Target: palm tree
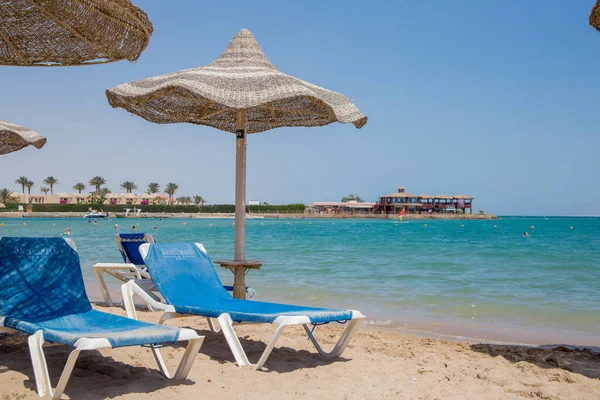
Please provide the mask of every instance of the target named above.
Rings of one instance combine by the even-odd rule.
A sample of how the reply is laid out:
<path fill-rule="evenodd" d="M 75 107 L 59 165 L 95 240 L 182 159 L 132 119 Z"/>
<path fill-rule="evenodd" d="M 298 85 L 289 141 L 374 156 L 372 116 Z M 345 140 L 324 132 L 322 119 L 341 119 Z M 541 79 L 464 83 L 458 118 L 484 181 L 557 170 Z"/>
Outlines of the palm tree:
<path fill-rule="evenodd" d="M 173 201 L 173 197 L 175 193 L 178 189 L 179 188 L 177 184 L 173 183 L 168 183 L 165 188 L 165 194 L 166 192 L 169 196 L 169 202 L 172 203 Z"/>
<path fill-rule="evenodd" d="M 41 187 L 40 190 L 46 197 L 49 190 L 51 193 L 51 189 L 50 189 L 46 187 Z"/>
<path fill-rule="evenodd" d="M 160 191 L 160 187 L 158 183 L 154 182 L 150 182 L 152 183 L 148 184 L 147 190 L 146 192 L 150 194 L 154 194 L 159 192 Z"/>
<path fill-rule="evenodd" d="M 22 187 L 22 192 L 24 195 L 25 191 L 25 188 L 28 182 L 29 182 L 28 178 L 24 176 L 20 176 L 15 182 L 17 184 L 21 185 Z"/>
<path fill-rule="evenodd" d="M 192 198 L 189 196 L 181 196 L 183 197 L 179 197 L 176 199 L 177 203 L 179 203 L 182 205 L 188 205 L 192 202 Z"/>
<path fill-rule="evenodd" d="M 107 199 L 108 193 L 109 195 L 112 191 L 108 188 L 101 188 L 98 192 L 94 192 L 88 199 L 89 202 L 93 204 L 104 204 Z"/>
<path fill-rule="evenodd" d="M 342 197 L 341 202 L 344 202 L 355 201 L 360 203 L 365 201 L 359 196 L 355 194 L 350 194 L 346 197 L 347 196 Z"/>
<path fill-rule="evenodd" d="M 48 176 L 50 177 L 45 178 L 43 182 L 44 183 L 48 185 L 49 185 L 49 190 L 52 195 L 53 193 L 53 187 L 54 185 L 59 183 L 58 179 L 52 176 Z"/>
<path fill-rule="evenodd" d="M 84 191 L 86 188 L 85 184 L 81 182 L 77 183 L 73 186 L 73 189 L 77 190 L 80 195 L 83 189 Z"/>
<path fill-rule="evenodd" d="M 126 181 L 121 184 L 121 188 L 125 189 L 128 192 L 126 193 L 131 193 L 132 191 L 138 188 L 136 184 L 134 182 L 130 181 Z"/>
<path fill-rule="evenodd" d="M 4 204 L 5 205 L 15 202 L 16 200 L 12 195 L 14 192 L 11 190 L 6 188 L 2 188 L 1 190 L 0 188 L 0 203 Z"/>
<path fill-rule="evenodd" d="M 206 202 L 206 201 L 202 196 L 196 195 L 195 197 L 194 195 L 193 201 L 196 206 L 202 205 L 203 206 Z"/>
<path fill-rule="evenodd" d="M 25 187 L 26 187 L 28 191 L 28 195 L 30 195 L 31 189 L 34 185 L 34 183 L 35 182 L 28 180 L 25 185 Z"/>
<path fill-rule="evenodd" d="M 96 191 L 96 193 L 99 193 L 101 188 L 101 186 L 106 184 L 106 180 L 102 177 L 100 176 L 96 176 L 91 179 L 90 179 L 89 183 L 90 185 L 95 187 Z"/>

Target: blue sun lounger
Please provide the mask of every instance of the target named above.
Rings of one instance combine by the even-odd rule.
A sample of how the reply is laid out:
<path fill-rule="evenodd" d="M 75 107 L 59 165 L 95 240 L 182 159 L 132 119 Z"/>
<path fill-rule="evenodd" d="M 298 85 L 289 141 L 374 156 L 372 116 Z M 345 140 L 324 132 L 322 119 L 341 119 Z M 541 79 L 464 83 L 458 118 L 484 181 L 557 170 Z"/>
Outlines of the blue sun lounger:
<path fill-rule="evenodd" d="M 102 295 L 107 305 L 111 306 L 113 305 L 111 297 L 105 282 L 103 274 L 107 274 L 123 282 L 126 282 L 132 279 L 148 279 L 148 281 L 140 285 L 150 292 L 154 286 L 145 268 L 144 262 L 139 252 L 139 245 L 146 243 L 155 243 L 152 235 L 145 233 L 124 233 L 114 235 L 120 253 L 123 259 L 123 263 L 97 263 L 93 266 L 93 270 Z"/>
<path fill-rule="evenodd" d="M 142 322 L 92 309 L 86 294 L 78 255 L 71 240 L 62 238 L 32 238 L 4 237 L 0 240 L 0 332 L 18 331 L 30 335 L 28 340 L 38 394 L 42 397 L 60 398 L 68 381 L 80 351 L 141 345 L 150 346 L 162 372 L 167 378 L 171 378 L 158 348 L 160 344 L 169 345 L 179 341 L 189 341 L 188 346 L 174 376 L 175 380 L 186 378 L 204 338 L 191 329 L 176 328 Z M 57 385 L 53 391 L 42 346 L 45 341 L 73 347 Z"/>
<path fill-rule="evenodd" d="M 186 243 L 182 244 L 143 244 L 140 249 L 149 272 L 158 290 L 166 300 L 166 304 L 153 299 L 132 280 L 122 286 L 122 293 L 127 313 L 130 318 L 137 318 L 133 296 L 137 295 L 154 308 L 164 312 L 159 323 L 163 323 L 168 319 L 194 315 L 207 317 L 211 330 L 216 331 L 212 319 L 216 318 L 239 366 L 249 366 L 259 369 L 264 365 L 283 329 L 289 325 L 302 325 L 319 353 L 325 357 L 332 358 L 341 355 L 359 326 L 363 316 L 359 311 L 336 309 L 317 308 L 235 299 L 225 291 L 209 257 L 201 244 Z M 268 323 L 278 325 L 272 338 L 256 364 L 250 363 L 233 328 L 233 322 Z M 332 351 L 324 352 L 313 334 L 314 326 L 330 322 L 347 323 L 347 328 Z"/>
<path fill-rule="evenodd" d="M 139 249 L 141 244 L 150 243 L 155 243 L 153 236 L 148 233 L 139 233 L 121 233 L 115 235 L 115 240 L 124 263 L 96 263 L 93 267 L 93 271 L 105 302 L 109 306 L 113 305 L 112 300 L 104 279 L 103 274 L 107 274 L 123 282 L 126 282 L 133 279 L 139 279 L 138 284 L 142 287 L 152 296 L 152 292 L 155 288 L 150 276 L 146 269 L 145 263 Z M 233 286 L 224 286 L 225 289 L 231 292 L 233 291 Z M 254 291 L 246 287 L 246 289 L 252 298 Z M 155 300 L 161 300 L 156 297 Z"/>

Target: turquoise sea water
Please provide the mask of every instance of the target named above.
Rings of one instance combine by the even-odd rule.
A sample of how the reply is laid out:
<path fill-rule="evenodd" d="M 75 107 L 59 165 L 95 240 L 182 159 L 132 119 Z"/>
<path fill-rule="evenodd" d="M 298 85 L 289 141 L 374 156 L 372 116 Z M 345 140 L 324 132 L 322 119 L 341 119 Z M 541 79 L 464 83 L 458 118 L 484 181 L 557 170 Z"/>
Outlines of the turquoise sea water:
<path fill-rule="evenodd" d="M 261 270 L 248 272 L 246 283 L 257 291 L 257 300 L 360 309 L 370 319 L 369 323 L 386 327 L 495 340 L 535 343 L 564 343 L 600 346 L 600 218 L 506 218 L 487 221 L 409 221 L 399 224 L 393 221 L 335 220 L 282 220 L 256 219 L 247 221 L 247 259 L 263 259 L 265 263 Z M 123 219 L 101 220 L 95 226 L 82 219 L 3 219 L 0 236 L 57 236 L 69 226 L 81 257 L 86 286 L 92 299 L 101 299 L 90 268 L 95 262 L 122 262 L 113 238 L 115 222 L 120 225 L 119 232 L 130 232 L 134 223 L 140 232 L 151 232 L 159 242 L 193 241 L 202 242 L 213 259 L 232 258 L 234 228 L 231 220 L 186 219 Z M 229 271 L 217 267 L 224 282 L 230 284 L 234 278 Z M 108 279 L 112 294 L 118 297 L 119 282 Z M 529 231 L 530 237 L 523 237 L 523 231 Z"/>

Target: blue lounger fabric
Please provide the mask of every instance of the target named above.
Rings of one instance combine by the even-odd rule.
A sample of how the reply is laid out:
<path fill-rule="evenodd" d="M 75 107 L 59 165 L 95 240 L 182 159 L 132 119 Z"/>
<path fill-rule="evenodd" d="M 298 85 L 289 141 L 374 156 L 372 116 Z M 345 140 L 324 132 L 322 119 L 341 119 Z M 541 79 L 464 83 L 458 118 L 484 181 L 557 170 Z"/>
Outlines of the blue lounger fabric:
<path fill-rule="evenodd" d="M 333 309 L 308 307 L 233 299 L 223 287 L 209 256 L 192 243 L 167 244 L 163 243 L 150 244 L 150 249 L 145 261 L 149 272 L 158 290 L 168 302 L 180 313 L 193 314 L 216 318 L 225 313 L 229 314 L 235 322 L 255 322 L 270 323 L 280 316 L 308 316 L 312 324 L 336 321 L 344 321 L 352 319 L 352 312 L 344 309 Z"/>
<path fill-rule="evenodd" d="M 116 235 L 121 243 L 122 248 L 121 252 L 124 262 L 128 263 L 132 263 L 137 266 L 145 266 L 145 262 L 139 250 L 140 245 L 146 243 L 155 243 L 151 235 L 143 233 L 125 233 Z M 222 286 L 228 291 L 233 292 L 233 286 L 226 285 Z"/>
<path fill-rule="evenodd" d="M 120 242 L 124 252 L 121 252 L 122 257 L 126 263 L 132 263 L 135 265 L 144 265 L 144 261 L 139 251 L 139 245 L 150 242 L 146 238 L 144 233 L 125 233 L 123 234 L 118 234 Z"/>
<path fill-rule="evenodd" d="M 164 343 L 169 344 L 177 341 L 179 334 L 178 330 L 171 327 L 160 325 L 155 325 L 91 309 L 89 312 L 68 315 L 40 322 L 29 322 L 8 317 L 4 325 L 29 334 L 34 334 L 38 330 L 42 330 L 46 341 L 56 343 L 60 343 L 72 346 L 80 338 L 107 338 L 113 348 L 128 346 Z"/>
<path fill-rule="evenodd" d="M 180 330 L 176 328 L 151 324 L 93 310 L 86 294 L 78 254 L 63 238 L 32 238 L 4 237 L 0 240 L 0 316 L 4 317 L 3 325 L 29 334 L 42 329 L 46 341 L 72 345 L 80 338 L 95 338 L 102 337 L 108 339 L 113 347 L 149 344 L 170 343 L 177 341 Z"/>

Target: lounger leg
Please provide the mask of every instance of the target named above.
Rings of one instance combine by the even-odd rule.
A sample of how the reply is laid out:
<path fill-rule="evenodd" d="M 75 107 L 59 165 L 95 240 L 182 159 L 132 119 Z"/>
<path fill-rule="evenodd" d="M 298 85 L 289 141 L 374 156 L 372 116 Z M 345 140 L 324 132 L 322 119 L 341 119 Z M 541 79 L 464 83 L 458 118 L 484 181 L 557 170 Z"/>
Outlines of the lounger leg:
<path fill-rule="evenodd" d="M 257 364 L 253 365 L 255 369 L 259 369 L 263 366 L 273 349 L 280 335 L 283 330 L 287 325 L 282 324 L 277 327 L 271 339 L 263 353 L 260 358 Z"/>
<path fill-rule="evenodd" d="M 57 400 L 61 398 L 62 395 L 70 377 L 73 369 L 78 357 L 80 350 L 74 349 L 70 354 L 67 361 L 60 378 L 57 386 L 52 396 L 52 400 Z"/>
<path fill-rule="evenodd" d="M 153 347 L 151 349 L 156 362 L 157 362 L 159 369 L 164 376 L 168 379 L 171 379 L 171 377 L 163 358 L 159 348 Z"/>
<path fill-rule="evenodd" d="M 181 379 L 186 379 L 188 375 L 195 358 L 199 351 L 205 337 L 202 337 L 198 339 L 190 340 L 183 356 L 181 360 L 174 376 L 174 379 L 178 380 Z"/>
<path fill-rule="evenodd" d="M 40 330 L 28 338 L 29 347 L 32 360 L 38 395 L 41 397 L 45 397 L 49 396 L 53 399 L 60 399 L 68 382 L 79 354 L 81 350 L 76 349 L 71 352 L 62 373 L 55 391 L 52 390 L 49 374 L 45 357 L 42 347 L 44 343 L 43 332 Z"/>
<path fill-rule="evenodd" d="M 213 321 L 212 318 L 208 317 L 206 317 L 206 319 L 208 323 L 210 330 L 214 333 L 219 333 L 220 330 L 217 330 Z"/>
<path fill-rule="evenodd" d="M 181 314 L 180 314 L 176 312 L 164 312 L 161 316 L 159 320 L 158 324 L 163 325 L 164 325 L 165 321 L 166 321 L 173 318 L 181 317 Z"/>
<path fill-rule="evenodd" d="M 44 342 L 43 331 L 36 331 L 33 335 L 29 336 L 28 341 L 29 347 L 34 373 L 38 395 L 41 397 L 45 397 L 46 395 L 51 393 L 51 385 L 45 357 L 42 346 Z"/>
<path fill-rule="evenodd" d="M 228 314 L 222 314 L 218 319 L 222 331 L 236 360 L 237 364 L 241 367 L 246 366 L 250 366 L 256 369 L 260 369 L 264 364 L 271 353 L 282 331 L 287 325 L 283 324 L 279 325 L 276 330 L 266 348 L 262 354 L 259 360 L 256 364 L 251 364 L 248 359 L 234 330 L 232 324 L 233 322 Z"/>
<path fill-rule="evenodd" d="M 97 268 L 93 268 L 93 271 L 95 275 L 96 279 L 97 282 L 100 287 L 101 292 L 107 306 L 112 307 L 113 303 L 111 297 L 104 280 L 103 275 L 104 270 Z"/>
<path fill-rule="evenodd" d="M 222 331 L 227 341 L 237 363 L 239 367 L 246 366 L 253 366 L 248 360 L 246 355 L 233 328 L 232 324 L 233 322 L 228 314 L 223 314 L 218 317 L 218 321 Z"/>
<path fill-rule="evenodd" d="M 133 298 L 134 293 L 133 289 L 134 281 L 129 281 L 121 286 L 121 290 L 124 303 L 128 318 L 137 320 L 137 315 Z"/>
<path fill-rule="evenodd" d="M 325 352 L 320 345 L 317 340 L 311 332 L 310 328 L 305 324 L 303 326 L 309 337 L 311 341 L 319 353 L 323 356 L 327 358 L 333 358 L 337 357 L 341 355 L 345 349 L 360 326 L 362 319 L 354 319 L 349 321 L 346 329 L 331 352 Z"/>
<path fill-rule="evenodd" d="M 168 379 L 185 379 L 188 375 L 195 358 L 199 351 L 204 339 L 203 336 L 198 339 L 193 339 L 189 341 L 183 356 L 178 366 L 174 376 L 172 378 L 165 363 L 159 348 L 152 347 L 152 351 L 161 373 Z"/>

